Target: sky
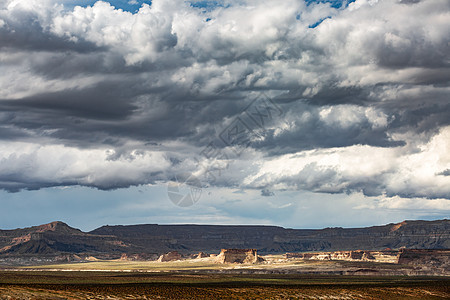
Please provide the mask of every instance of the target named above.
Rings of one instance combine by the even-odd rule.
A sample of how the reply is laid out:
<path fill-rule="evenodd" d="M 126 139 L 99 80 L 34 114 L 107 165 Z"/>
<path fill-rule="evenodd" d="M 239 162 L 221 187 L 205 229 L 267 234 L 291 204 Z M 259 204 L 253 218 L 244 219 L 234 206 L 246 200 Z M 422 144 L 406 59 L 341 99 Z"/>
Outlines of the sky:
<path fill-rule="evenodd" d="M 0 5 L 0 228 L 7 229 L 35 225 L 60 220 L 83 230 L 91 230 L 104 224 L 263 224 L 297 228 L 354 227 L 386 224 L 411 219 L 433 220 L 450 217 L 450 2 L 446 0 L 377 0 L 335 1 L 294 0 L 151 1 L 1 0 Z"/>

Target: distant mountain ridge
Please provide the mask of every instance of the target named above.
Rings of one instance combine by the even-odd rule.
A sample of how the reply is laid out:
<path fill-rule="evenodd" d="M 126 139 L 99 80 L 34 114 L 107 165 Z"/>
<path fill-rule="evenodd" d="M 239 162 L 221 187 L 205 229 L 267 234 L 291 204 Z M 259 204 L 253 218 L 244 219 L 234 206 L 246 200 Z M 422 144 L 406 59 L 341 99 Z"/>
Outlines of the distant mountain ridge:
<path fill-rule="evenodd" d="M 89 232 L 84 232 L 61 222 L 57 222 L 26 228 L 11 230 L 0 230 L 0 257 L 29 256 L 39 256 L 69 254 L 108 255 L 115 256 L 125 253 L 131 254 L 136 253 L 153 254 L 157 255 L 176 250 L 185 254 L 203 251 L 211 253 L 218 253 L 223 248 L 249 248 L 256 249 L 261 253 L 277 253 L 311 251 L 364 250 L 381 250 L 387 248 L 396 249 L 403 248 L 426 249 L 450 249 L 450 219 L 431 221 L 405 221 L 400 223 L 362 228 L 289 229 L 275 226 L 219 225 L 156 225 L 158 224 L 103 226 Z"/>

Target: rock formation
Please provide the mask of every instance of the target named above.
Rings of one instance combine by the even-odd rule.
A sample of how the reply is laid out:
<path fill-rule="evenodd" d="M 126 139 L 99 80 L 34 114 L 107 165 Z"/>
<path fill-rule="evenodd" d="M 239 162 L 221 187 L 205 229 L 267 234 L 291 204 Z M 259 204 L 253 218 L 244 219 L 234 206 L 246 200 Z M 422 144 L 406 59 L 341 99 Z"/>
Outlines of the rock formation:
<path fill-rule="evenodd" d="M 158 259 L 158 255 L 157 254 L 139 253 L 140 254 L 135 253 L 133 254 L 124 253 L 120 256 L 122 257 L 118 260 L 129 261 L 154 261 Z"/>
<path fill-rule="evenodd" d="M 198 258 L 204 258 L 211 257 L 209 255 L 203 252 L 199 252 L 197 256 L 195 257 Z"/>
<path fill-rule="evenodd" d="M 443 267 L 450 274 L 450 250 L 430 250 L 408 249 L 402 249 L 399 251 L 398 262 L 400 264 L 415 265 L 426 266 L 430 268 L 437 267 Z"/>
<path fill-rule="evenodd" d="M 450 248 L 450 220 L 439 220 L 437 221 L 406 221 L 401 223 L 363 228 L 328 228 L 315 230 L 311 229 L 289 229 L 273 226 L 227 226 L 205 225 L 143 225 L 121 226 L 104 226 L 89 233 L 91 234 L 113 236 L 127 244 L 142 249 L 137 251 L 148 251 L 163 253 L 171 251 L 178 251 L 185 254 L 198 252 L 219 253 L 221 249 L 237 248 L 242 249 L 258 249 L 258 253 L 266 254 L 271 253 L 318 251 L 380 250 L 387 248 L 398 249 L 402 247 L 420 249 L 441 249 Z"/>
<path fill-rule="evenodd" d="M 176 251 L 173 251 L 169 252 L 160 256 L 158 260 L 158 262 L 165 262 L 178 260 L 182 259 L 182 255 Z"/>
<path fill-rule="evenodd" d="M 216 262 L 223 263 L 257 263 L 263 261 L 263 259 L 257 255 L 257 250 L 255 249 L 222 249 L 219 255 L 215 258 Z"/>
<path fill-rule="evenodd" d="M 397 263 L 398 259 L 399 253 L 398 251 L 377 251 L 358 250 L 354 251 L 343 251 L 327 252 L 305 253 L 286 253 L 285 256 L 286 259 L 295 259 L 318 260 L 334 260 L 357 261 L 371 261 L 391 263 Z"/>
<path fill-rule="evenodd" d="M 303 253 L 286 253 L 285 256 L 286 259 L 302 259 L 303 257 Z"/>
<path fill-rule="evenodd" d="M 345 251 L 327 252 L 305 253 L 285 253 L 285 259 L 326 260 L 364 261 L 369 261 L 383 263 L 391 263 L 416 266 L 422 269 L 433 268 L 443 270 L 448 274 L 450 271 L 450 249 L 401 249 L 399 250 L 367 251 Z"/>
<path fill-rule="evenodd" d="M 136 253 L 156 256 L 172 251 L 177 251 L 184 255 L 191 253 L 218 253 L 222 249 L 258 249 L 258 254 L 279 253 L 344 251 L 336 256 L 354 255 L 354 259 L 359 259 L 357 255 L 365 256 L 360 252 L 348 252 L 360 249 L 366 250 L 399 249 L 403 247 L 410 249 L 450 249 L 450 220 L 438 220 L 436 221 L 406 221 L 401 223 L 363 228 L 329 228 L 313 230 L 289 229 L 273 226 L 236 226 L 202 225 L 156 225 L 104 226 L 89 232 L 83 232 L 62 222 L 54 222 L 44 225 L 12 230 L 0 230 L 0 259 L 31 257 L 46 258 L 69 254 L 75 254 L 81 257 L 93 256 L 102 259 L 119 259 L 124 252 L 129 256 Z M 375 257 L 389 259 L 389 254 L 380 252 Z M 335 259 L 325 255 L 322 259 Z M 366 254 L 365 259 L 372 259 Z"/>

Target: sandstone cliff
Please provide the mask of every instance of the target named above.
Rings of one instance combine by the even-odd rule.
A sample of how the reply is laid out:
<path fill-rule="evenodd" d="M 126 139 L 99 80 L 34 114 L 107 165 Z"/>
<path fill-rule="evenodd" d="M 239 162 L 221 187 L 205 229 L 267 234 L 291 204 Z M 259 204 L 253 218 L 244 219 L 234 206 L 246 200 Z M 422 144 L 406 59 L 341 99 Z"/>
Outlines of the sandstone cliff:
<path fill-rule="evenodd" d="M 202 252 L 219 253 L 221 249 L 257 249 L 260 254 L 294 252 L 323 251 L 382 250 L 386 248 L 397 249 L 403 248 L 426 249 L 450 249 L 450 220 L 438 220 L 436 221 L 406 221 L 401 223 L 363 228 L 330 228 L 315 230 L 289 229 L 273 226 L 227 226 L 205 225 L 156 225 L 104 226 L 90 232 L 83 232 L 61 222 L 57 222 L 28 228 L 12 230 L 0 230 L 0 257 L 33 256 L 72 254 L 119 259 L 124 252 L 130 257 L 136 254 L 147 257 L 154 257 L 172 251 L 177 251 L 182 254 L 189 254 Z"/>
<path fill-rule="evenodd" d="M 222 249 L 220 253 L 215 259 L 216 262 L 221 263 L 250 263 L 252 264 L 257 263 L 263 261 L 263 259 L 259 257 L 258 257 L 256 249 Z"/>

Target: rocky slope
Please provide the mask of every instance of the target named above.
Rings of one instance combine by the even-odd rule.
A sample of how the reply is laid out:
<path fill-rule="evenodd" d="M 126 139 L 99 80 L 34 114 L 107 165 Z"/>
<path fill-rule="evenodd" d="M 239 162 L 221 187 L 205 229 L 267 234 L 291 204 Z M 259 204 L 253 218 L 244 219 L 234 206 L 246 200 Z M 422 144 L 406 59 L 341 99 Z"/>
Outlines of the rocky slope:
<path fill-rule="evenodd" d="M 62 222 L 53 222 L 48 224 L 21 229 L 11 230 L 0 230 L 0 256 L 35 255 L 51 255 L 65 253 L 99 253 L 122 252 L 128 247 L 114 236 L 100 235 L 96 235 L 82 232 L 78 229 L 73 228 Z"/>
<path fill-rule="evenodd" d="M 90 232 L 90 234 L 115 236 L 142 249 L 151 249 L 155 251 L 167 252 L 173 250 L 177 250 L 181 252 L 193 252 L 204 251 L 217 254 L 223 248 L 257 249 L 259 253 L 277 253 L 311 251 L 328 251 L 364 249 L 369 250 L 381 250 L 387 248 L 398 249 L 402 247 L 420 249 L 443 249 L 450 248 L 450 220 L 438 220 L 436 221 L 405 221 L 401 223 L 363 228 L 329 228 L 318 230 L 286 229 L 281 227 L 269 226 L 225 226 L 203 225 L 144 225 L 122 226 L 104 226 Z"/>
<path fill-rule="evenodd" d="M 70 254 L 79 254 L 110 258 L 120 258 L 123 253 L 149 255 L 155 256 L 172 251 L 177 251 L 183 254 L 196 253 L 203 251 L 210 253 L 219 253 L 221 249 L 233 248 L 244 249 L 257 249 L 260 254 L 313 251 L 362 250 L 381 250 L 386 248 L 397 249 L 401 248 L 428 249 L 450 249 L 450 220 L 438 220 L 436 221 L 406 221 L 401 223 L 363 228 L 329 228 L 317 230 L 288 229 L 274 226 L 227 226 L 205 225 L 154 225 L 104 226 L 89 232 L 83 232 L 61 222 L 57 222 L 28 228 L 12 230 L 0 230 L 0 257 L 35 256 Z"/>

